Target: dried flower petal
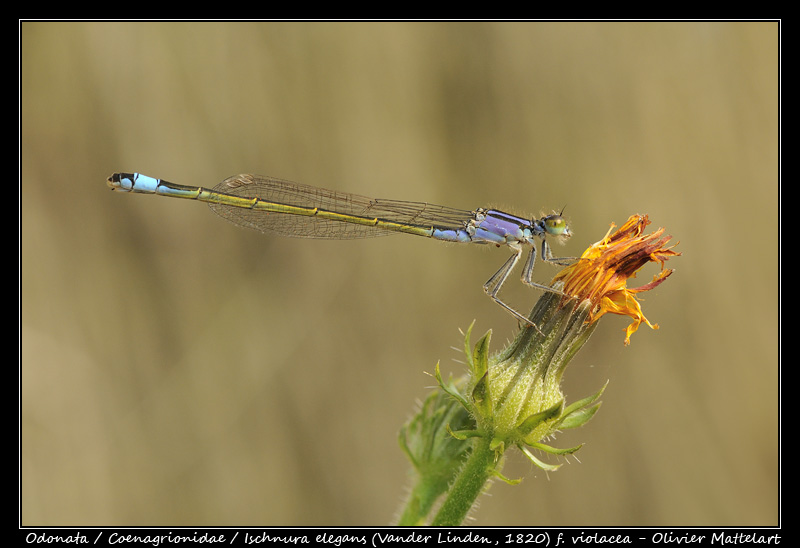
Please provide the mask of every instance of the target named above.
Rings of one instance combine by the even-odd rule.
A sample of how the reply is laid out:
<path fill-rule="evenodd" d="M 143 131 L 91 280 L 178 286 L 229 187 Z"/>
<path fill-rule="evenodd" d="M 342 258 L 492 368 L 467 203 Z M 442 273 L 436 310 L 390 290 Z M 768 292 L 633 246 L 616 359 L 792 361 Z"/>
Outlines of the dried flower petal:
<path fill-rule="evenodd" d="M 670 258 L 681 254 L 666 246 L 672 236 L 663 236 L 664 229 L 660 228 L 651 234 L 644 234 L 644 228 L 651 223 L 646 215 L 632 215 L 623 226 L 613 232 L 614 224 L 602 240 L 589 247 L 578 261 L 562 270 L 553 280 L 564 282 L 563 292 L 582 301 L 588 299 L 594 306 L 588 320 L 594 322 L 607 313 L 630 316 L 634 321 L 626 329 L 625 345 L 630 344 L 630 337 L 643 322 L 655 330 L 658 326 L 649 322 L 643 314 L 635 294 L 652 289 L 664 281 L 674 270 L 664 268 L 664 262 Z M 662 269 L 651 282 L 637 288 L 627 288 L 628 278 L 635 277 L 637 271 L 649 262 L 659 262 Z"/>

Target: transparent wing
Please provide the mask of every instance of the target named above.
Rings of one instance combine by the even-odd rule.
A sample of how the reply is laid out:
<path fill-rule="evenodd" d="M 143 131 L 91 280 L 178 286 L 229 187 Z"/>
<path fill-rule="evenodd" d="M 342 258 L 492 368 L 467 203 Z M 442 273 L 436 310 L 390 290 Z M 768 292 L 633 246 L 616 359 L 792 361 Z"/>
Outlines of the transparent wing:
<path fill-rule="evenodd" d="M 306 208 L 317 208 L 350 216 L 376 218 L 406 225 L 442 228 L 462 228 L 466 222 L 473 218 L 473 212 L 421 202 L 375 199 L 355 194 L 319 188 L 265 176 L 245 174 L 228 178 L 214 188 L 215 192 L 249 198 L 255 198 L 269 202 Z M 318 217 L 268 212 L 222 204 L 210 203 L 210 208 L 218 215 L 237 225 L 290 237 L 328 239 L 351 239 L 382 236 L 394 233 L 377 227 L 347 222 L 345 217 L 343 221 L 324 219 Z"/>

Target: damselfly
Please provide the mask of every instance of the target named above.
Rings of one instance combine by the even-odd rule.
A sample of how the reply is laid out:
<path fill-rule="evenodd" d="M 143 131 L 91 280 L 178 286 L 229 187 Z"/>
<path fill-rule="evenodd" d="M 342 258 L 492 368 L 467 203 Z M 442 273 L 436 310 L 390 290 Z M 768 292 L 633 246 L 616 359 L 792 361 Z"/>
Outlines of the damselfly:
<path fill-rule="evenodd" d="M 498 293 L 528 246 L 530 251 L 522 271 L 521 281 L 526 285 L 548 291 L 558 291 L 532 280 L 537 253 L 537 238 L 541 243 L 541 257 L 546 262 L 563 265 L 573 262 L 573 257 L 553 257 L 546 237 L 568 238 L 571 234 L 565 220 L 559 213 L 538 218 L 526 219 L 493 209 L 479 208 L 472 211 L 425 203 L 370 198 L 359 195 L 314 187 L 265 176 L 246 174 L 230 177 L 212 189 L 180 185 L 134 173 L 115 173 L 106 181 L 112 190 L 152 194 L 197 200 L 208 203 L 214 212 L 235 224 L 263 232 L 298 238 L 349 239 L 372 237 L 398 233 L 412 234 L 449 242 L 504 245 L 512 250 L 512 255 L 482 287 L 489 297 L 519 320 L 536 327 L 533 322 L 499 299 Z"/>

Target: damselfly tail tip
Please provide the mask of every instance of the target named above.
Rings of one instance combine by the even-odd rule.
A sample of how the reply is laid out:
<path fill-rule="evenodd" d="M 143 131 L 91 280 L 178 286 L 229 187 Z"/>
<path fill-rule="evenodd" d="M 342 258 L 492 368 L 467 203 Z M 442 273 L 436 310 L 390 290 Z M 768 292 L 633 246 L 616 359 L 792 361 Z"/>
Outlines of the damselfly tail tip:
<path fill-rule="evenodd" d="M 120 184 L 120 175 L 119 173 L 115 173 L 108 177 L 107 179 L 107 183 L 108 187 L 114 190 L 118 188 Z"/>
<path fill-rule="evenodd" d="M 107 186 L 112 190 L 127 192 L 130 191 L 130 187 L 132 186 L 133 176 L 132 174 L 120 173 L 115 173 L 107 178 Z"/>

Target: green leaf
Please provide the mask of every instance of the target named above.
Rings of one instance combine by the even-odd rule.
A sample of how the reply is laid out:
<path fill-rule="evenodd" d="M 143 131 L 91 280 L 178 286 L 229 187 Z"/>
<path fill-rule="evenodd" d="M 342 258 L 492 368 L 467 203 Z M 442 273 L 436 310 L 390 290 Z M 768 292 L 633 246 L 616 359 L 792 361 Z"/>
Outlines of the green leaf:
<path fill-rule="evenodd" d="M 505 444 L 503 439 L 497 438 L 493 438 L 490 443 L 489 449 L 497 453 L 502 454 L 505 449 Z"/>
<path fill-rule="evenodd" d="M 405 426 L 400 429 L 399 436 L 399 443 L 402 450 L 410 461 L 414 468 L 419 469 L 419 463 L 415 457 L 408 444 L 407 436 L 408 430 Z"/>
<path fill-rule="evenodd" d="M 604 391 L 608 384 L 607 381 L 600 390 L 592 395 L 572 403 L 565 410 L 558 426 L 561 429 L 568 429 L 580 427 L 592 418 L 599 408 L 601 402 L 597 402 L 595 405 L 591 405 L 597 401 Z"/>
<path fill-rule="evenodd" d="M 576 411 L 564 417 L 559 425 L 559 429 L 570 429 L 579 427 L 583 425 L 591 419 L 599 408 L 601 404 L 599 401 L 597 404 L 591 407 Z"/>
<path fill-rule="evenodd" d="M 557 417 L 561 414 L 564 404 L 563 399 L 556 404 L 545 410 L 527 417 L 516 429 L 520 436 L 524 437 L 531 433 L 534 429 L 546 421 L 551 420 Z"/>
<path fill-rule="evenodd" d="M 492 332 L 490 329 L 476 344 L 472 354 L 472 360 L 473 374 L 475 378 L 480 378 L 484 376 L 488 370 L 488 363 L 489 345 Z"/>
<path fill-rule="evenodd" d="M 471 396 L 477 412 L 481 415 L 481 418 L 487 418 L 491 415 L 492 407 L 491 395 L 489 390 L 488 373 L 484 373 L 478 380 L 473 389 Z"/>
<path fill-rule="evenodd" d="M 547 471 L 555 471 L 562 466 L 560 464 L 556 465 L 552 465 L 544 462 L 540 460 L 536 457 L 526 448 L 522 446 L 521 450 L 528 458 L 535 465 L 541 469 Z"/>
<path fill-rule="evenodd" d="M 461 394 L 453 382 L 446 383 L 443 381 L 440 370 L 439 362 L 436 363 L 434 376 L 442 390 L 457 400 L 466 410 L 470 411 L 470 407 L 469 404 Z"/>
<path fill-rule="evenodd" d="M 512 479 L 508 478 L 505 476 L 500 472 L 496 470 L 495 469 L 492 473 L 494 476 L 506 483 L 510 485 L 515 485 L 519 484 L 522 480 L 522 478 L 512 480 Z"/>
<path fill-rule="evenodd" d="M 471 336 L 471 332 L 475 324 L 475 320 L 473 320 L 466 332 L 464 340 L 464 353 L 470 368 L 474 368 L 473 365 L 471 344 L 470 340 Z"/>
<path fill-rule="evenodd" d="M 584 445 L 582 444 L 578 446 L 566 449 L 561 449 L 537 442 L 537 443 L 528 444 L 533 448 L 555 455 L 569 455 L 575 453 Z"/>
<path fill-rule="evenodd" d="M 589 405 L 595 401 L 601 396 L 608 384 L 608 380 L 599 391 L 592 395 L 582 399 L 574 402 L 567 407 L 564 412 L 564 415 L 568 415 L 578 409 L 585 407 Z"/>
<path fill-rule="evenodd" d="M 483 436 L 480 431 L 474 430 L 463 430 L 453 431 L 448 424 L 446 425 L 446 429 L 449 434 L 453 437 L 459 440 L 463 441 L 470 438 Z"/>

